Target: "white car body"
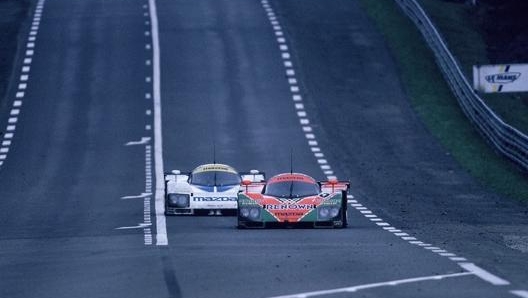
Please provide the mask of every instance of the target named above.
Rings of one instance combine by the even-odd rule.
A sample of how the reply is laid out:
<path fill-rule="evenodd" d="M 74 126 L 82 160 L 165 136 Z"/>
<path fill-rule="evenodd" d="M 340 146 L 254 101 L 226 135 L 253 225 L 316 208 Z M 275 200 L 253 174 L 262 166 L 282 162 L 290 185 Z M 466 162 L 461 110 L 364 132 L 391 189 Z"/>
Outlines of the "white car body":
<path fill-rule="evenodd" d="M 165 212 L 167 215 L 176 214 L 186 214 L 191 215 L 201 210 L 207 210 L 211 212 L 210 214 L 220 214 L 224 211 L 230 211 L 235 213 L 237 209 L 237 195 L 240 190 L 242 179 L 251 181 L 264 179 L 264 175 L 256 171 L 246 174 L 241 175 L 233 168 L 227 165 L 221 164 L 206 164 L 197 167 L 190 173 L 182 173 L 176 170 L 169 174 L 165 174 L 165 185 L 166 189 L 165 198 Z M 205 173 L 215 179 L 214 183 L 200 184 L 194 183 L 193 179 Z M 228 185 L 223 185 L 220 176 L 227 176 Z M 217 181 L 217 175 L 219 176 Z"/>

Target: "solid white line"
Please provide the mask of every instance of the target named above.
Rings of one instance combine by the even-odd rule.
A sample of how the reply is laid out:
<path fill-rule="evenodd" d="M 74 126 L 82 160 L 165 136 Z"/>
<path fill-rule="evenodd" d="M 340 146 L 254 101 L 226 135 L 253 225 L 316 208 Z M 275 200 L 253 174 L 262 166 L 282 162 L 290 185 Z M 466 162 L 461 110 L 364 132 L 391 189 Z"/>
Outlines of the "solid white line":
<path fill-rule="evenodd" d="M 510 293 L 519 297 L 526 298 L 528 298 L 528 291 L 522 290 L 514 290 L 510 291 Z"/>
<path fill-rule="evenodd" d="M 502 285 L 508 285 L 511 283 L 501 278 L 496 276 L 481 268 L 472 263 L 458 263 L 459 266 L 468 271 L 472 273 L 485 281 L 497 286 Z"/>
<path fill-rule="evenodd" d="M 280 296 L 270 297 L 273 298 L 303 298 L 326 295 L 351 292 L 355 292 L 366 289 L 379 288 L 377 287 L 396 286 L 402 284 L 413 283 L 434 280 L 441 280 L 445 278 L 449 278 L 456 277 L 472 275 L 472 272 L 464 272 L 460 273 L 441 275 L 426 276 L 422 277 L 405 279 L 376 283 L 367 284 L 349 287 L 318 291 L 301 293 L 297 294 Z"/>
<path fill-rule="evenodd" d="M 166 219 L 164 213 L 164 177 L 163 162 L 162 137 L 161 104 L 160 71 L 160 55 L 158 22 L 156 4 L 156 0 L 149 0 L 153 50 L 153 79 L 154 101 L 154 146 L 155 168 L 156 179 L 155 202 L 156 232 L 156 245 L 168 245 L 168 240 L 166 226 Z"/>

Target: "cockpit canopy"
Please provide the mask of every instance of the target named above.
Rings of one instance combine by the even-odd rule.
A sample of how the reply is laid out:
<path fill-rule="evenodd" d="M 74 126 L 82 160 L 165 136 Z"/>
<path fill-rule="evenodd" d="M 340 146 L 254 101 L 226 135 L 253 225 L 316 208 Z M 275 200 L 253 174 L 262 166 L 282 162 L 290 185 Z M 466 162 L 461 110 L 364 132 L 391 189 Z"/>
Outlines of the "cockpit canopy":
<path fill-rule="evenodd" d="M 291 174 L 290 173 L 286 174 L 280 174 L 273 177 L 269 180 L 264 190 L 264 194 L 266 195 L 283 198 L 297 198 L 301 197 L 314 196 L 320 194 L 320 187 L 314 179 L 309 176 L 302 174 L 295 173 Z"/>
<path fill-rule="evenodd" d="M 241 182 L 241 178 L 237 171 L 233 168 L 227 165 L 221 164 L 206 164 L 198 167 L 191 172 L 189 179 L 189 183 L 196 185 L 203 186 L 220 186 L 239 185 Z"/>

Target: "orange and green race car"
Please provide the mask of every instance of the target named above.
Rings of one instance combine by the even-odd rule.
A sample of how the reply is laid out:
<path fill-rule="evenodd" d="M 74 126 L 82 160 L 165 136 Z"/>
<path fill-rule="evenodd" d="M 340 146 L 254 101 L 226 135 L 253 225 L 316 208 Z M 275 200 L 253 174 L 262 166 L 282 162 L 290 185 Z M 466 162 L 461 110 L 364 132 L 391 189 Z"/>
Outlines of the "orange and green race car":
<path fill-rule="evenodd" d="M 242 181 L 241 191 L 238 195 L 237 213 L 238 217 L 238 228 L 292 227 L 337 228 L 345 228 L 347 224 L 347 192 L 349 188 L 348 182 L 334 180 L 319 182 L 307 175 L 298 173 L 285 173 L 274 176 L 266 182 L 254 182 L 247 180 Z"/>

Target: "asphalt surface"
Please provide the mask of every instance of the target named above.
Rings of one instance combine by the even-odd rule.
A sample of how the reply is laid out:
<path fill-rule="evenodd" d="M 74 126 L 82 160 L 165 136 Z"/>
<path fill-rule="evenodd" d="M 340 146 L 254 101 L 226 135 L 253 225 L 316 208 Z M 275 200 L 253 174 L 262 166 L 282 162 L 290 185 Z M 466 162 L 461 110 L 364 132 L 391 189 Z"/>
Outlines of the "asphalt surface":
<path fill-rule="evenodd" d="M 254 0 L 156 0 L 157 15 L 147 0 L 117 1 L 84 1 L 46 0 L 37 28 L 25 28 L 27 36 L 38 29 L 29 63 L 27 49 L 21 49 L 6 101 L 12 108 L 0 114 L 7 150 L 0 166 L 0 297 L 267 297 L 330 290 L 324 297 L 514 297 L 510 290 L 527 290 L 527 207 L 487 192 L 458 167 L 426 130 L 410 108 L 390 55 L 381 37 L 355 1 L 326 1 L 304 0 L 270 1 L 270 8 Z M 321 179 L 334 175 L 352 182 L 349 228 L 340 230 L 282 229 L 266 230 L 236 230 L 236 218 L 226 216 L 166 217 L 167 246 L 156 237 L 163 234 L 163 215 L 155 210 L 156 157 L 162 148 L 163 169 L 188 170 L 215 159 L 244 171 L 256 168 L 270 175 L 290 171 L 290 154 L 293 150 L 293 169 Z M 159 32 L 161 98 L 157 98 L 156 43 Z M 156 114 L 156 99 L 161 99 L 161 114 Z M 163 148 L 154 146 L 161 137 Z M 155 125 L 159 115 L 163 126 Z"/>

